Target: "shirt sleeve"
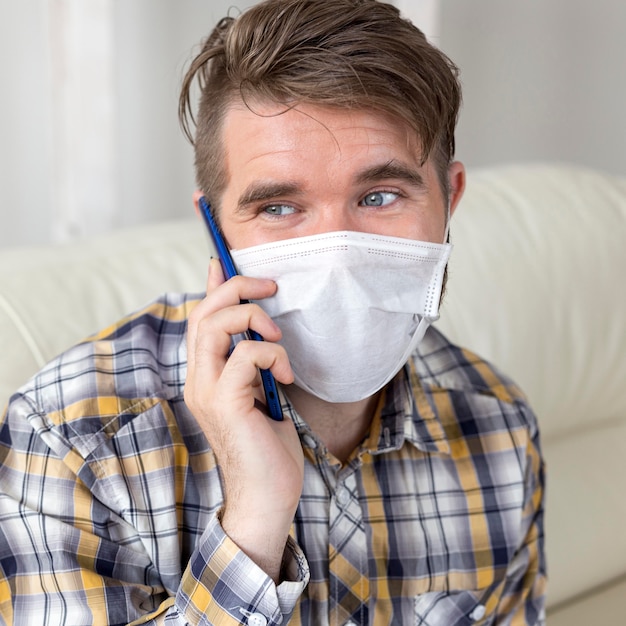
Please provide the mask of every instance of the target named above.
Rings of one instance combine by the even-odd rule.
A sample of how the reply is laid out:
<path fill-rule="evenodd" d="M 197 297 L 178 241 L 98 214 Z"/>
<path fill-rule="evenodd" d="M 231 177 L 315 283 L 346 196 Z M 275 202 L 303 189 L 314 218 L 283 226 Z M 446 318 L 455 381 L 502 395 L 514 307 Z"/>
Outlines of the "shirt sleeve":
<path fill-rule="evenodd" d="M 284 554 L 282 571 L 285 579 L 278 585 L 250 559 L 246 556 L 224 532 L 217 515 L 211 521 L 190 561 L 178 591 L 176 605 L 190 620 L 192 624 L 207 624 L 224 625 L 246 623 L 275 625 L 287 623 L 308 580 L 308 566 L 300 548 L 289 538 Z"/>
<path fill-rule="evenodd" d="M 63 442 L 48 444 L 50 436 L 42 437 L 25 416 L 28 410 L 23 399 L 16 397 L 0 423 L 0 623 L 28 625 L 40 622 L 44 606 L 48 623 L 120 624 L 137 623 L 182 625 L 187 624 L 283 624 L 287 622 L 307 581 L 308 568 L 302 552 L 291 539 L 287 545 L 284 558 L 285 581 L 277 586 L 224 534 L 216 515 L 212 518 L 182 576 L 178 590 L 166 589 L 143 543 L 146 539 L 114 510 L 94 494 L 78 470 L 82 461 L 71 448 L 63 449 Z"/>
<path fill-rule="evenodd" d="M 495 624 L 499 626 L 543 626 L 545 621 L 546 565 L 545 559 L 544 534 L 545 468 L 541 453 L 535 417 L 525 405 L 523 410 L 528 413 L 531 430 L 526 456 L 525 491 L 524 507 L 522 513 L 522 526 L 521 535 L 523 540 L 510 563 L 499 602 Z"/>

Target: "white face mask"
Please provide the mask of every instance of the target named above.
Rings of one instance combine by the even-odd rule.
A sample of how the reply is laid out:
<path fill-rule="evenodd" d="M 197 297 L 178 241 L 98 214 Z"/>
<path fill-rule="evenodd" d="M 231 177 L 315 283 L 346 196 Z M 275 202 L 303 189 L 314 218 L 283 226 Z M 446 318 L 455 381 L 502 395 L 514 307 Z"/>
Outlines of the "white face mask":
<path fill-rule="evenodd" d="M 429 324 L 437 319 L 444 273 L 452 245 L 430 243 L 358 232 L 341 231 L 280 241 L 232 251 L 233 259 L 241 275 L 273 279 L 279 285 L 276 295 L 257 302 L 282 330 L 281 343 L 286 349 L 298 386 L 324 400 L 335 403 L 358 401 L 375 394 L 399 371 L 422 338 Z"/>

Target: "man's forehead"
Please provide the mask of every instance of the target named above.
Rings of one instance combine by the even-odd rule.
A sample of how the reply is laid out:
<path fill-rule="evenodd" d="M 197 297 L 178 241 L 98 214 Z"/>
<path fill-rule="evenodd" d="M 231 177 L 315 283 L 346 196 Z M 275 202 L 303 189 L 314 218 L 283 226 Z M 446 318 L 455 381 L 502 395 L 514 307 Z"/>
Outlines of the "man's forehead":
<path fill-rule="evenodd" d="M 421 154 L 422 150 L 422 143 L 420 135 L 408 121 L 398 115 L 380 108 L 359 106 L 352 107 L 340 106 L 322 102 L 301 101 L 284 103 L 268 99 L 257 98 L 244 101 L 240 98 L 236 98 L 231 101 L 226 110 L 224 122 L 224 128 L 231 128 L 243 119 L 263 121 L 264 120 L 279 120 L 289 114 L 297 114 L 308 120 L 315 122 L 321 127 L 332 133 L 327 121 L 330 116 L 337 125 L 336 130 L 353 128 L 362 125 L 364 116 L 368 118 L 372 124 L 377 124 L 396 128 L 402 133 L 406 140 L 407 147 Z"/>

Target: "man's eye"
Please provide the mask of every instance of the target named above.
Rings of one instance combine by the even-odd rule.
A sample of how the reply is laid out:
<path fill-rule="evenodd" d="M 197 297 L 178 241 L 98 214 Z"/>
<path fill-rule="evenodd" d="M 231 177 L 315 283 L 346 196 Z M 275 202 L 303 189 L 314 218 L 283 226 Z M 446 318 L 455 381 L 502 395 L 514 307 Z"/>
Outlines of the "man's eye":
<path fill-rule="evenodd" d="M 362 205 L 367 206 L 384 206 L 391 203 L 397 199 L 399 194 L 392 192 L 379 191 L 381 192 L 374 192 L 366 195 L 361 202 Z"/>
<path fill-rule="evenodd" d="M 269 205 L 264 207 L 263 210 L 264 213 L 274 216 L 281 216 L 290 214 L 295 213 L 295 208 L 288 205 L 278 204 L 276 205 Z"/>

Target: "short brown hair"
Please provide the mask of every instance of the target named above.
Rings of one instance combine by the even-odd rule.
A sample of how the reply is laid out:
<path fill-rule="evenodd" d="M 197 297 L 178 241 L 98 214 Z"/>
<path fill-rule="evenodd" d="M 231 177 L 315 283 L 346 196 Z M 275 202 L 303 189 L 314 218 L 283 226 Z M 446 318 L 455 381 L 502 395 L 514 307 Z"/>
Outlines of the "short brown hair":
<path fill-rule="evenodd" d="M 264 0 L 235 18 L 223 18 L 204 42 L 201 51 L 193 60 L 184 78 L 179 103 L 179 115 L 183 130 L 194 146 L 197 185 L 217 209 L 226 182 L 221 131 L 225 114 L 232 102 L 272 101 L 290 107 L 302 102 L 345 108 L 375 110 L 389 114 L 407 124 L 420 140 L 423 161 L 433 154 L 444 192 L 448 193 L 447 168 L 454 155 L 454 134 L 461 98 L 457 69 L 447 56 L 427 42 L 422 32 L 401 16 L 397 8 L 375 0 Z M 200 100 L 196 117 L 191 107 L 191 89 L 196 79 L 200 89 Z M 190 127 L 196 123 L 195 138 Z"/>

